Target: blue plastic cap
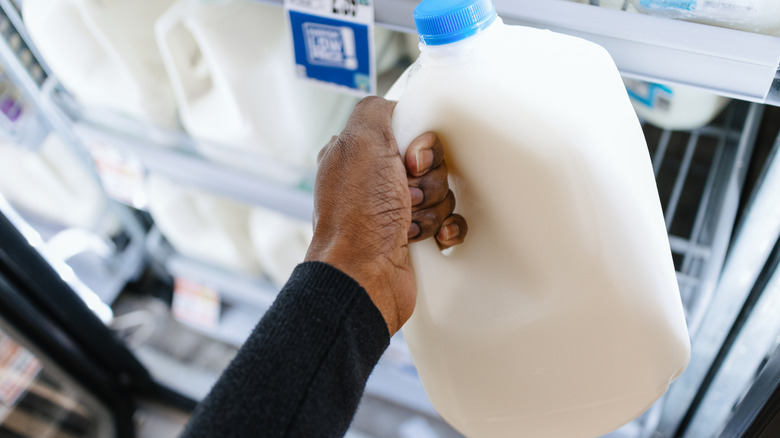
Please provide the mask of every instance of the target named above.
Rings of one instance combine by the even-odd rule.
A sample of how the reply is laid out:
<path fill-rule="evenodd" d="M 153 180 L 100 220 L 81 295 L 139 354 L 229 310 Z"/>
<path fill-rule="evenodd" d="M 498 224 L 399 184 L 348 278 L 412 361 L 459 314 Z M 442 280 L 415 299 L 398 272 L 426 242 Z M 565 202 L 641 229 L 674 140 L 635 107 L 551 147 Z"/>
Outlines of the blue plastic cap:
<path fill-rule="evenodd" d="M 415 8 L 414 17 L 420 41 L 427 45 L 440 45 L 459 41 L 476 33 L 488 27 L 494 21 L 497 16 L 492 0 L 424 0 Z"/>

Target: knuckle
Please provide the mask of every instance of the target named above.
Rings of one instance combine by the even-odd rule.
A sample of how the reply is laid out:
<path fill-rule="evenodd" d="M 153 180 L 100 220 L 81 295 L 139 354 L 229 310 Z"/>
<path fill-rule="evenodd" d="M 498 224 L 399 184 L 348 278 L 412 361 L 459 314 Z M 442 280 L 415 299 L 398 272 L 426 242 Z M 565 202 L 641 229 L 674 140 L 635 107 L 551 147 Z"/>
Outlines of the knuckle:
<path fill-rule="evenodd" d="M 448 217 L 454 211 L 456 204 L 456 199 L 454 193 L 450 190 L 448 190 L 445 200 L 447 206 L 448 212 Z"/>
<path fill-rule="evenodd" d="M 411 185 L 417 186 L 423 191 L 425 202 L 419 207 L 426 208 L 439 204 L 445 201 L 450 191 L 446 176 L 446 172 L 441 172 L 435 169 L 433 172 L 419 178 L 409 180 Z"/>
<path fill-rule="evenodd" d="M 325 156 L 326 155 L 329 148 L 330 147 L 326 146 L 322 148 L 321 148 L 317 156 L 317 161 L 320 162 Z"/>
<path fill-rule="evenodd" d="M 362 108 L 360 109 L 368 108 L 372 108 L 380 105 L 386 100 L 382 98 L 377 96 L 368 96 L 363 98 L 357 103 L 356 108 Z"/>

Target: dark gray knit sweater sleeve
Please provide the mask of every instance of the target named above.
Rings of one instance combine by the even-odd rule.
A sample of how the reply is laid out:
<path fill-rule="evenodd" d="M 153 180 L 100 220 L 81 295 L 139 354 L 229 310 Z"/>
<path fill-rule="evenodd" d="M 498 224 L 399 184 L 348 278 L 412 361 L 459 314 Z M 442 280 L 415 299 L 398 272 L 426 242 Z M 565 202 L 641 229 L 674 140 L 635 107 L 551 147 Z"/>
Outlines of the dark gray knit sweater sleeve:
<path fill-rule="evenodd" d="M 349 276 L 324 263 L 308 262 L 298 266 L 272 306 L 260 322 L 208 395 L 197 407 L 182 437 L 340 437 L 344 435 L 355 413 L 369 375 L 389 343 L 389 334 L 384 319 L 363 288 Z"/>

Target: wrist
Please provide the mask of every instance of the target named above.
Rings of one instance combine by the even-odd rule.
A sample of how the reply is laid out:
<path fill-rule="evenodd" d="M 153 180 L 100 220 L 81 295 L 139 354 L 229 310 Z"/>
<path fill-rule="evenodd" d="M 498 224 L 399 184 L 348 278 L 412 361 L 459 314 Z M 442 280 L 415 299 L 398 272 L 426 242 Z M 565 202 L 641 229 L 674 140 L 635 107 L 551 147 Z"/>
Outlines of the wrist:
<path fill-rule="evenodd" d="M 356 254 L 349 248 L 338 247 L 330 244 L 322 244 L 315 236 L 304 261 L 316 261 L 329 264 L 352 278 L 363 288 L 384 319 L 391 336 L 399 330 L 407 318 L 402 318 L 395 297 L 395 293 L 391 288 L 401 286 L 393 283 L 392 274 L 381 267 L 388 262 Z M 343 242 L 345 239 L 335 239 L 330 242 Z"/>

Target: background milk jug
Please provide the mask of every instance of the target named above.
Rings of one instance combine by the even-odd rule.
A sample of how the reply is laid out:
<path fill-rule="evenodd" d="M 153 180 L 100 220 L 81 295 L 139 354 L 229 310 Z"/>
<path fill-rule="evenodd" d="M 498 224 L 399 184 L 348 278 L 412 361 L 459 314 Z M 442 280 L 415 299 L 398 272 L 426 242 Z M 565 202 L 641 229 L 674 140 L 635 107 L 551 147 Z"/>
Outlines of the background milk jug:
<path fill-rule="evenodd" d="M 213 1 L 179 0 L 158 21 L 156 27 L 157 37 L 175 93 L 183 126 L 194 138 L 209 141 L 294 164 L 314 166 L 316 153 L 345 122 L 354 106 L 355 99 L 335 91 L 297 80 L 293 64 L 292 44 L 283 10 L 277 6 L 242 0 Z M 253 165 L 247 162 L 244 155 L 223 153 L 218 149 L 203 148 L 202 152 L 213 160 L 251 171 Z"/>
<path fill-rule="evenodd" d="M 693 130 L 708 124 L 725 108 L 730 101 L 728 98 L 681 85 L 668 85 L 648 82 L 636 79 L 624 78 L 624 82 L 633 106 L 637 114 L 641 119 L 664 129 L 677 130 Z"/>
<path fill-rule="evenodd" d="M 172 2 L 172 0 L 24 0 L 23 5 L 23 17 L 31 38 L 56 76 L 76 99 L 89 106 L 110 108 L 134 117 L 169 126 L 176 125 L 176 103 L 155 41 L 154 22 Z"/>
<path fill-rule="evenodd" d="M 254 207 L 250 215 L 250 231 L 252 243 L 258 260 L 262 267 L 264 272 L 275 285 L 280 288 L 286 283 L 296 266 L 303 262 L 313 235 L 311 223 L 296 220 L 275 211 L 259 207 Z"/>
<path fill-rule="evenodd" d="M 9 201 L 22 210 L 44 219 L 66 226 L 94 229 L 106 213 L 107 203 L 100 187 L 77 157 L 55 134 L 50 134 L 44 141 L 39 150 L 33 151 L 15 144 L 0 141 L 0 192 Z M 113 224 L 105 231 L 112 232 L 117 224 Z"/>
<path fill-rule="evenodd" d="M 640 12 L 693 21 L 747 31 L 780 36 L 780 3 L 776 0 L 688 0 L 684 1 L 676 0 L 630 0 Z"/>
<path fill-rule="evenodd" d="M 148 209 L 156 225 L 168 241 L 178 252 L 191 258 L 211 263 L 233 271 L 254 274 L 260 274 L 260 266 L 254 254 L 249 231 L 249 223 L 250 207 L 194 188 L 178 185 L 156 175 L 150 175 L 147 181 Z"/>
<path fill-rule="evenodd" d="M 502 24 L 490 0 L 423 0 L 414 13 L 423 53 L 388 93 L 388 98 L 399 100 L 393 116 L 393 129 L 402 153 L 413 139 L 425 131 L 436 131 L 444 143 L 452 188 L 458 201 L 457 211 L 469 221 L 469 238 L 445 256 L 431 239 L 411 246 L 410 251 L 418 281 L 417 306 L 403 333 L 431 403 L 446 420 L 468 437 L 592 437 L 607 433 L 638 416 L 664 393 L 669 385 L 686 367 L 690 356 L 689 340 L 658 194 L 644 137 L 616 67 L 605 49 L 584 40 L 547 31 Z"/>

